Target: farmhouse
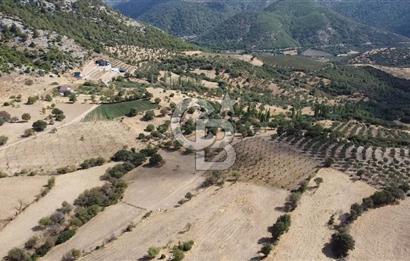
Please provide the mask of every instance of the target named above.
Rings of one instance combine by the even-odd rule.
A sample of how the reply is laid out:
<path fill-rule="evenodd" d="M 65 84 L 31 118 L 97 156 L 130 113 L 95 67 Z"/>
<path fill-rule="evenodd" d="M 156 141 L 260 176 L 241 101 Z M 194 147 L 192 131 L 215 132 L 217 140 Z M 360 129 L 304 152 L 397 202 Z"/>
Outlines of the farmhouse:
<path fill-rule="evenodd" d="M 104 66 L 109 66 L 111 65 L 109 61 L 102 59 L 97 59 L 95 63 L 99 66 L 106 67 Z"/>
<path fill-rule="evenodd" d="M 72 93 L 72 89 L 71 86 L 67 85 L 62 85 L 58 87 L 58 90 L 59 94 L 63 96 L 67 94 L 67 93 L 70 94 Z"/>

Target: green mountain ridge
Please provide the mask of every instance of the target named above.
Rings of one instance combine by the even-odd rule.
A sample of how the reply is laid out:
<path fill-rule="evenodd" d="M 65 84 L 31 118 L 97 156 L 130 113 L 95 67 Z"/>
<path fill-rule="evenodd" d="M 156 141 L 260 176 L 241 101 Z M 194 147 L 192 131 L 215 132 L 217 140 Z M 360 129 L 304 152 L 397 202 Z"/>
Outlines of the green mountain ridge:
<path fill-rule="evenodd" d="M 387 45 L 394 44 L 401 41 L 408 41 L 408 38 L 361 24 L 339 14 L 312 1 L 304 0 L 282 0 L 272 4 L 263 11 L 255 13 L 240 13 L 225 21 L 213 30 L 201 36 L 196 42 L 215 48 L 222 49 L 271 49 L 291 47 L 316 47 L 342 44 L 349 45 L 362 45 L 370 42 L 380 45 Z"/>
<path fill-rule="evenodd" d="M 177 36 L 198 36 L 210 30 L 230 17 L 242 11 L 259 11 L 263 9 L 275 0 L 250 0 L 246 1 L 238 0 L 209 0 L 205 1 L 189 0 L 127 0 L 129 1 L 109 2 L 113 7 L 128 16 L 149 23 Z"/>
<path fill-rule="evenodd" d="M 410 1 L 406 0 L 362 0 L 357 0 L 353 1 L 349 0 L 336 0 L 338 1 L 321 0 L 323 4 L 328 6 L 343 15 L 365 24 L 400 34 L 405 36 L 410 37 Z"/>

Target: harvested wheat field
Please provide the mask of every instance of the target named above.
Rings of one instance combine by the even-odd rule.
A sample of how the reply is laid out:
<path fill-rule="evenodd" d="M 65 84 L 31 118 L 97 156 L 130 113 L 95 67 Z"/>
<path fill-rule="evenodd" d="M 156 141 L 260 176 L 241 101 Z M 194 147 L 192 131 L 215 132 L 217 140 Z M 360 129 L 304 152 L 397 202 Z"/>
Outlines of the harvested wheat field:
<path fill-rule="evenodd" d="M 156 211 L 167 208 L 173 209 L 180 199 L 184 198 L 185 194 L 196 189 L 201 183 L 203 179 L 199 173 L 195 174 L 193 155 L 181 155 L 179 152 L 171 153 L 160 152 L 165 160 L 165 164 L 160 168 L 152 168 L 140 167 L 126 175 L 125 179 L 128 183 L 128 187 L 121 202 L 113 206 L 108 207 L 89 222 L 80 228 L 72 239 L 65 243 L 52 249 L 44 258 L 46 260 L 60 260 L 63 255 L 73 248 L 79 249 L 87 253 L 121 235 L 128 226 L 133 223 L 138 223 L 144 215 L 150 211 Z M 108 227 L 106 223 L 112 220 L 116 222 L 111 222 Z"/>
<path fill-rule="evenodd" d="M 267 260 L 325 260 L 330 259 L 322 251 L 325 244 L 329 242 L 331 236 L 334 232 L 329 228 L 327 224 L 333 214 L 335 214 L 335 220 L 341 214 L 349 210 L 351 205 L 357 202 L 361 202 L 362 198 L 370 196 L 375 190 L 362 181 L 352 182 L 346 174 L 333 169 L 321 169 L 315 177 L 319 177 L 323 178 L 323 183 L 317 188 L 316 183 L 312 180 L 307 191 L 303 195 L 295 211 L 291 213 L 292 224 L 288 232 L 280 238 L 279 242 Z"/>
<path fill-rule="evenodd" d="M 410 256 L 410 200 L 406 199 L 398 205 L 386 206 L 381 208 L 369 210 L 355 221 L 351 228 L 351 236 L 356 240 L 355 249 L 350 253 L 349 260 L 364 260 L 368 261 L 377 260 L 408 260 Z"/>
<path fill-rule="evenodd" d="M 0 169 L 10 174 L 23 170 L 35 170 L 47 172 L 63 167 L 77 165 L 87 159 L 97 157 L 109 158 L 118 150 L 125 146 L 133 147 L 138 145 L 135 140 L 135 134 L 127 127 L 117 121 L 109 121 L 105 122 L 81 122 L 73 124 L 57 130 L 55 133 L 41 133 L 38 137 L 30 138 L 18 144 L 18 146 L 13 146 L 0 150 Z"/>
<path fill-rule="evenodd" d="M 191 251 L 187 253 L 187 260 L 248 260 L 256 256 L 261 246 L 258 241 L 269 235 L 268 228 L 281 213 L 274 208 L 282 206 L 288 193 L 283 190 L 250 184 L 240 183 L 234 183 L 221 188 L 211 187 L 202 191 L 188 202 L 177 208 L 156 212 L 140 223 L 136 225 L 132 231 L 124 234 L 113 242 L 85 257 L 84 260 L 136 260 L 145 256 L 149 246 L 166 247 L 171 247 L 180 241 L 193 240 L 195 244 Z"/>
<path fill-rule="evenodd" d="M 2 246 L 0 249 L 0 256 L 4 257 L 11 248 L 21 246 L 32 236 L 36 233 L 33 229 L 38 225 L 38 221 L 43 217 L 50 215 L 65 201 L 72 204 L 75 199 L 83 192 L 88 189 L 102 185 L 104 183 L 99 179 L 105 172 L 106 168 L 113 166 L 113 164 L 107 164 L 102 166 L 78 171 L 60 176 L 56 176 L 54 186 L 49 193 L 38 201 L 32 204 L 7 225 L 3 229 L 0 233 L 0 242 L 2 242 Z"/>
<path fill-rule="evenodd" d="M 43 186 L 47 184 L 48 177 L 44 176 L 35 176 L 33 177 L 20 177 L 4 178 L 0 179 L 0 230 L 24 209 L 36 199 L 36 196 L 40 195 Z"/>
<path fill-rule="evenodd" d="M 315 174 L 318 163 L 310 158 L 292 150 L 287 146 L 283 146 L 273 141 L 268 137 L 256 137 L 246 139 L 234 145 L 236 153 L 236 163 L 225 173 L 229 176 L 235 172 L 239 172 L 239 181 L 250 181 L 259 184 L 266 184 L 283 188 L 292 188 L 298 185 L 299 182 Z"/>

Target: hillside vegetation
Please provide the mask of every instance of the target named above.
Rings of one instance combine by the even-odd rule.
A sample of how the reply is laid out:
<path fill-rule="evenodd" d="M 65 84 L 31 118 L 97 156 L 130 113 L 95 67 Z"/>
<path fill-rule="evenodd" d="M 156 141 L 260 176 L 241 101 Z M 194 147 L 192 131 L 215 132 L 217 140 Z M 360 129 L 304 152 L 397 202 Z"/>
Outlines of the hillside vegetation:
<path fill-rule="evenodd" d="M 387 30 L 410 37 L 410 16 L 408 16 L 410 9 L 410 2 L 407 0 L 392 0 L 388 1 L 382 0 L 357 0 L 353 1 L 349 0 L 333 1 L 323 0 L 323 2 L 327 4 L 336 11 L 344 15 L 352 18 L 362 23 Z"/>
<path fill-rule="evenodd" d="M 242 13 L 238 14 L 224 22 L 215 29 L 200 37 L 198 42 L 212 47 L 224 49 L 270 49 L 301 46 L 306 47 L 317 47 L 342 44 L 355 45 L 361 45 L 371 43 L 381 45 L 387 45 L 405 40 L 406 38 L 369 27 L 353 21 L 310 0 L 299 1 L 289 0 L 283 0 L 272 4 L 263 11 L 255 13 Z"/>

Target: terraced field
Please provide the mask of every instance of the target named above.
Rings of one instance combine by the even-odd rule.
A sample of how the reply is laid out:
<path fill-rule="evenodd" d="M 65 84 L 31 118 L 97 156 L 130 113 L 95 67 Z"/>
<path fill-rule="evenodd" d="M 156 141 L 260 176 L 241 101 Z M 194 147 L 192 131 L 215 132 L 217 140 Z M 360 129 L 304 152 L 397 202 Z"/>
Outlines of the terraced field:
<path fill-rule="evenodd" d="M 312 138 L 289 136 L 284 135 L 276 139 L 276 142 L 288 145 L 297 151 L 301 152 L 312 158 L 316 159 L 324 163 L 327 159 L 333 159 L 332 167 L 342 171 L 357 179 L 363 180 L 374 186 L 379 187 L 392 183 L 399 183 L 404 182 L 410 184 L 410 153 L 409 148 L 405 146 L 401 147 L 385 147 L 366 145 L 360 145 L 348 141 L 332 142 L 318 138 Z M 352 124 L 349 128 L 347 125 L 340 128 L 347 128 L 353 129 Z M 389 133 L 394 133 L 391 129 Z M 384 133 L 388 133 L 386 130 Z"/>
<path fill-rule="evenodd" d="M 237 154 L 235 164 L 225 173 L 228 178 L 236 178 L 231 176 L 236 172 L 240 173 L 238 179 L 241 181 L 250 181 L 259 184 L 266 184 L 277 187 L 290 189 L 293 188 L 308 177 L 314 175 L 320 163 L 292 149 L 288 146 L 283 146 L 272 141 L 265 137 L 256 137 L 247 139 L 234 145 L 235 150 Z"/>

